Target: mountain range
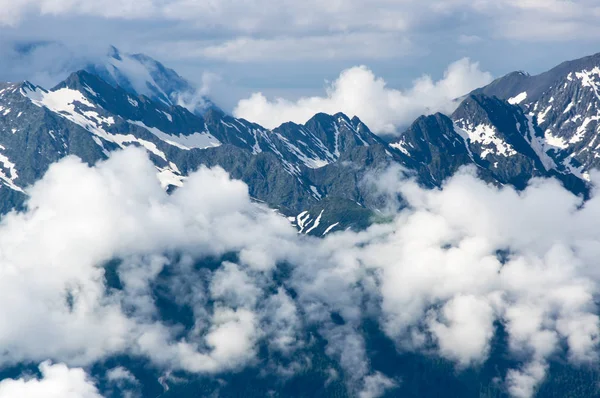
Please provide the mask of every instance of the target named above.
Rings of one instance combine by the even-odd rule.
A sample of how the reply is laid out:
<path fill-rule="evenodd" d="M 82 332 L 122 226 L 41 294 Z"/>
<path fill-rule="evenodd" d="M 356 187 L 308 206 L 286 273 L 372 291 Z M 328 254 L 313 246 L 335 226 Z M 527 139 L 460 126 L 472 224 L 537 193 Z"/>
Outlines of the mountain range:
<path fill-rule="evenodd" d="M 600 165 L 600 142 L 595 143 L 600 131 L 600 54 L 565 63 L 541 75 L 531 76 L 521 72 L 511 73 L 465 96 L 454 113 L 421 116 L 393 142 L 384 141 L 355 116 L 317 114 L 304 124 L 286 123 L 272 130 L 225 113 L 207 98 L 186 108 L 180 98 L 194 95 L 194 87 L 174 71 L 145 55 L 124 54 L 112 47 L 105 61 L 75 72 L 54 88 L 46 89 L 29 82 L 0 83 L 0 209 L 4 212 L 22 205 L 25 198 L 24 188 L 39 179 L 52 163 L 67 155 L 75 155 L 90 164 L 107 157 L 111 151 L 130 145 L 145 147 L 157 168 L 157 173 L 165 189 L 174 189 L 184 183 L 187 174 L 202 165 L 222 167 L 234 177 L 248 184 L 252 197 L 267 204 L 289 218 L 300 232 L 321 236 L 335 230 L 349 228 L 361 229 L 383 217 L 381 200 L 365 182 L 365 177 L 396 164 L 426 187 L 437 187 L 464 165 L 474 165 L 484 180 L 500 185 L 509 184 L 521 190 L 532 177 L 555 177 L 574 193 L 586 195 L 591 170 Z"/>
<path fill-rule="evenodd" d="M 188 175 L 202 166 L 218 166 L 247 184 L 250 196 L 287 218 L 299 233 L 320 237 L 344 229 L 362 230 L 372 224 L 389 221 L 388 201 L 375 186 L 379 175 L 393 167 L 426 188 L 438 188 L 463 166 L 470 166 L 488 184 L 524 189 L 533 177 L 554 178 L 570 191 L 586 199 L 592 188 L 592 172 L 600 163 L 600 54 L 565 63 L 535 77 L 522 72 L 513 72 L 460 98 L 453 114 L 422 115 L 392 140 L 383 140 L 355 115 L 317 113 L 304 124 L 286 123 L 272 130 L 228 114 L 198 92 L 192 84 L 156 60 L 141 54 L 125 54 L 112 47 L 103 62 L 88 65 L 50 89 L 28 82 L 0 83 L 0 213 L 23 208 L 27 199 L 27 187 L 39 180 L 54 162 L 73 154 L 90 165 L 108 158 L 112 152 L 132 145 L 146 149 L 162 187 L 170 193 L 185 185 Z M 140 396 L 182 397 L 187 396 L 350 396 L 346 379 L 331 376 L 343 373 L 326 347 L 329 336 L 316 328 L 305 331 L 307 344 L 288 358 L 270 357 L 262 346 L 259 357 L 271 366 L 279 360 L 311 364 L 284 381 L 255 367 L 221 374 L 164 373 L 145 359 L 124 355 L 95 364 L 89 374 L 101 375 L 118 365 L 136 374 Z M 453 363 L 433 356 L 399 351 L 374 320 L 367 316 L 351 325 L 340 312 L 324 308 L 322 322 L 343 335 L 344 327 L 362 329 L 370 363 L 401 382 L 389 394 L 415 397 L 442 396 L 507 397 L 499 381 L 504 370 L 518 366 L 518 359 L 509 357 L 504 326 L 499 321 L 486 363 L 457 372 Z M 550 363 L 546 380 L 537 390 L 540 396 L 591 396 L 598 393 L 598 369 L 575 368 L 560 359 Z M 152 294 L 162 318 L 192 330 L 195 322 L 193 310 L 177 302 L 178 294 L 164 290 L 172 264 L 160 273 Z M 122 290 L 117 260 L 103 265 L 107 289 Z M 236 263 L 238 254 L 230 252 L 221 258 L 203 258 L 193 267 L 215 271 L 221 262 Z M 291 272 L 284 263 L 273 272 L 273 279 L 295 298 L 294 285 L 287 282 Z M 0 379 L 36 371 L 30 364 L 0 370 Z M 121 391 L 115 391 L 103 377 L 97 377 L 99 388 L 108 396 L 122 396 Z"/>

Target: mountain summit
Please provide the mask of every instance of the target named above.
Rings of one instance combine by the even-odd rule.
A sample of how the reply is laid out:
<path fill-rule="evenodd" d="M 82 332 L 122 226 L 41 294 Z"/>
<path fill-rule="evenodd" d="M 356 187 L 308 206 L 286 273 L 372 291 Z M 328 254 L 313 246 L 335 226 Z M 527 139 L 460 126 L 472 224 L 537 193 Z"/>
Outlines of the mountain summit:
<path fill-rule="evenodd" d="M 199 93 L 198 88 L 171 69 L 166 67 L 161 63 L 146 55 L 124 53 L 112 45 L 102 60 L 88 65 L 85 70 L 99 77 L 108 83 L 115 87 L 119 86 L 129 93 L 135 96 L 143 95 L 154 101 L 157 101 L 169 106 L 178 105 L 184 106 L 194 113 L 201 115 L 209 109 L 218 108 L 210 99 Z"/>

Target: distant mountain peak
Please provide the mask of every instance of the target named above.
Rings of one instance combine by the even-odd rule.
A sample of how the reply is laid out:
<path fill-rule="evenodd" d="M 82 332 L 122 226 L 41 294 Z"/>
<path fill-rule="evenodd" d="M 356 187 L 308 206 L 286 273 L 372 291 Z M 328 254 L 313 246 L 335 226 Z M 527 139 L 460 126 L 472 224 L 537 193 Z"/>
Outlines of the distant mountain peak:
<path fill-rule="evenodd" d="M 546 72 L 533 76 L 514 72 L 496 80 L 489 85 L 475 91 L 474 93 L 497 97 L 521 108 L 532 124 L 530 136 L 531 144 L 542 157 L 551 157 L 559 170 L 563 170 L 581 179 L 590 181 L 589 170 L 600 167 L 599 147 L 597 143 L 600 133 L 600 53 L 564 62 Z"/>
<path fill-rule="evenodd" d="M 111 45 L 110 44 L 107 54 L 108 57 L 113 58 L 119 60 L 121 60 L 120 52 L 115 46 Z"/>
<path fill-rule="evenodd" d="M 114 46 L 110 46 L 104 59 L 88 65 L 84 69 L 90 73 L 96 75 L 114 87 L 119 86 L 134 96 L 144 95 L 152 100 L 161 102 L 167 106 L 180 105 L 186 107 L 192 112 L 202 116 L 208 109 L 218 108 L 208 97 L 198 94 L 197 88 L 190 82 L 158 61 L 144 54 L 131 54 L 122 52 Z"/>

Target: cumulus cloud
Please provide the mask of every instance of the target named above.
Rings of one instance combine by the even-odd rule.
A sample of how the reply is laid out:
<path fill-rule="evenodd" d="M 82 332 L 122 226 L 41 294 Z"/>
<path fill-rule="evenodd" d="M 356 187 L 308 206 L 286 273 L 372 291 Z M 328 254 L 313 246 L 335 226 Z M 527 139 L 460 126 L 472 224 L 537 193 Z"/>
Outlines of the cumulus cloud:
<path fill-rule="evenodd" d="M 438 345 L 442 355 L 455 361 L 464 366 L 470 365 L 474 361 L 480 361 L 486 357 L 489 350 L 490 340 L 494 333 L 493 321 L 494 317 L 493 309 L 487 301 L 474 296 L 457 295 L 445 304 L 438 315 L 435 310 L 431 312 L 431 317 L 428 321 L 428 327 Z M 443 320 L 439 321 L 436 316 L 441 316 Z"/>
<path fill-rule="evenodd" d="M 569 193 L 554 181 L 535 181 L 521 194 L 510 188 L 498 189 L 482 183 L 471 174 L 462 172 L 455 176 L 440 190 L 425 191 L 405 182 L 397 187 L 413 209 L 398 216 L 392 231 L 384 232 L 384 239 L 375 244 L 369 244 L 357 257 L 367 268 L 374 267 L 381 277 L 379 285 L 382 299 L 382 324 L 388 335 L 401 346 L 419 350 L 434 342 L 439 354 L 463 366 L 487 360 L 496 319 L 506 325 L 510 348 L 519 357 L 529 358 L 523 368 L 512 370 L 507 377 L 508 389 L 516 396 L 530 396 L 544 376 L 549 358 L 561 350 L 561 344 L 567 346 L 570 360 L 580 363 L 592 363 L 598 355 L 598 332 L 599 320 L 594 299 L 598 293 L 597 273 L 593 271 L 592 244 L 600 238 L 591 228 L 597 212 L 596 197 L 581 207 L 581 199 Z M 497 254 L 504 251 L 510 253 L 505 259 Z M 566 323 L 579 326 L 565 328 Z M 543 200 L 552 196 L 552 201 Z"/>
<path fill-rule="evenodd" d="M 597 362 L 600 324 L 596 302 L 600 287 L 600 274 L 595 266 L 600 244 L 600 234 L 595 223 L 600 213 L 600 200 L 596 193 L 585 203 L 552 180 L 535 180 L 523 191 L 486 185 L 468 168 L 451 178 L 441 189 L 427 190 L 402 175 L 394 180 L 388 170 L 385 188 L 402 196 L 405 206 L 390 223 L 375 225 L 362 232 L 342 231 L 321 239 L 298 235 L 284 218 L 250 200 L 247 187 L 220 169 L 201 168 L 170 196 L 161 189 L 154 167 L 141 149 L 126 149 L 91 168 L 73 157 L 52 166 L 44 178 L 29 189 L 28 210 L 8 215 L 0 221 L 0 284 L 5 302 L 0 304 L 0 344 L 4 349 L 0 360 L 2 365 L 53 360 L 67 365 L 41 365 L 42 378 L 0 382 L 0 392 L 32 391 L 56 378 L 65 379 L 92 397 L 98 392 L 82 370 L 66 366 L 88 366 L 114 355 L 141 355 L 161 369 L 211 374 L 257 365 L 287 375 L 310 369 L 315 341 L 307 336 L 317 332 L 323 339 L 324 353 L 336 363 L 347 387 L 357 396 L 374 397 L 403 385 L 397 375 L 387 375 L 372 365 L 364 320 L 373 320 L 398 350 L 437 355 L 455 363 L 458 370 L 489 360 L 498 323 L 503 326 L 516 366 L 505 370 L 504 386 L 515 397 L 530 397 L 544 379 L 552 357 L 561 356 L 578 365 Z M 104 378 L 113 386 L 139 387 L 137 380 L 126 368 L 110 368 Z M 168 318 L 156 300 L 157 287 L 173 305 L 191 309 L 192 318 Z"/>
<path fill-rule="evenodd" d="M 102 396 L 98 391 L 94 384 L 87 376 L 84 370 L 80 368 L 70 368 L 63 364 L 52 364 L 49 362 L 43 362 L 39 367 L 41 378 L 33 378 L 5 379 L 0 382 L 0 397 L 5 398 L 21 397 L 22 398 L 101 398 Z"/>
<path fill-rule="evenodd" d="M 446 70 L 442 79 L 436 81 L 426 75 L 414 81 L 410 89 L 403 91 L 389 87 L 384 79 L 377 77 L 365 66 L 355 67 L 342 71 L 338 78 L 326 87 L 326 95 L 317 97 L 303 97 L 294 102 L 282 98 L 268 99 L 261 93 L 255 93 L 249 98 L 240 101 L 234 111 L 234 115 L 260 124 L 272 129 L 287 121 L 303 123 L 319 112 L 332 114 L 343 112 L 351 116 L 358 116 L 376 133 L 394 134 L 399 132 L 399 128 L 404 127 L 420 115 L 438 112 L 451 113 L 458 105 L 455 99 L 490 82 L 492 77 L 489 73 L 481 71 L 478 64 L 465 58 L 451 64 Z"/>
<path fill-rule="evenodd" d="M 393 380 L 380 373 L 378 372 L 366 377 L 364 383 L 364 389 L 358 393 L 359 398 L 371 398 L 378 397 L 382 395 L 388 390 L 393 388 L 397 386 L 397 383 Z"/>
<path fill-rule="evenodd" d="M 204 169 L 188 179 L 187 187 L 168 197 L 157 183 L 154 168 L 142 151 L 130 150 L 118 154 L 93 169 L 72 157 L 52 166 L 42 180 L 29 189 L 29 212 L 8 214 L 0 223 L 1 269 L 6 296 L 11 302 L 0 315 L 1 319 L 10 319 L 0 331 L 0 340 L 5 348 L 1 360 L 4 364 L 49 358 L 87 365 L 112 353 L 130 350 L 152 357 L 156 362 L 197 371 L 216 371 L 248 356 L 245 352 L 257 332 L 255 314 L 249 310 L 218 306 L 209 315 L 207 332 L 201 337 L 210 350 L 199 353 L 194 342 L 174 339 L 172 331 L 165 325 L 154 322 L 156 312 L 149 285 L 169 261 L 163 254 L 177 248 L 193 255 L 215 255 L 242 249 L 251 238 L 242 231 L 267 228 L 272 232 L 278 230 L 285 236 L 294 236 L 286 222 L 266 211 L 255 211 L 244 183 L 230 180 L 225 171 Z M 119 275 L 123 289 L 107 295 L 102 264 L 114 258 L 122 258 Z M 244 264 L 249 267 L 265 268 L 265 264 L 248 257 Z M 253 216 L 259 217 L 241 229 L 237 222 Z M 214 226 L 222 232 L 211 231 Z M 180 206 L 187 208 L 185 215 Z"/>

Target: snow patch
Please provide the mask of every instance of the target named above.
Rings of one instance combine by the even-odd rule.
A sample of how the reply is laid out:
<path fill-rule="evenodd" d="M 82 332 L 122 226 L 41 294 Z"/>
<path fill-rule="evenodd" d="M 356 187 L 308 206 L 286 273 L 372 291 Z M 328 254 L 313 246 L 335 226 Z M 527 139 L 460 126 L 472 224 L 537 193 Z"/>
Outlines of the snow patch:
<path fill-rule="evenodd" d="M 331 225 L 326 229 L 322 235 L 323 236 L 324 236 L 329 233 L 332 229 L 339 225 L 339 222 L 337 222 Z"/>
<path fill-rule="evenodd" d="M 401 141 L 397 141 L 399 142 L 388 144 L 392 147 L 397 149 L 401 152 L 408 156 L 410 156 L 410 154 L 406 148 L 404 147 L 406 144 L 402 139 Z"/>
<path fill-rule="evenodd" d="M 565 114 L 569 112 L 575 105 L 575 103 L 573 102 L 569 103 L 568 105 L 563 112 L 563 114 Z"/>
<path fill-rule="evenodd" d="M 95 91 L 86 84 L 85 85 L 84 83 L 83 88 L 87 91 L 92 95 L 97 97 L 98 95 Z"/>
<path fill-rule="evenodd" d="M 595 116 L 593 117 L 589 117 L 585 118 L 581 125 L 578 127 L 575 133 L 571 138 L 569 141 L 569 144 L 575 144 L 581 142 L 584 138 L 585 135 L 587 131 L 587 127 L 592 121 L 596 121 L 600 120 L 600 116 Z"/>
<path fill-rule="evenodd" d="M 596 81 L 595 77 L 593 76 L 600 77 L 600 67 L 596 66 L 591 70 L 583 70 L 580 72 L 575 73 L 576 77 L 580 80 L 583 87 L 589 87 L 594 93 L 597 99 L 600 100 L 600 82 Z"/>
<path fill-rule="evenodd" d="M 528 124 L 528 133 L 524 136 L 534 151 L 538 156 L 546 170 L 556 169 L 556 165 L 554 161 L 547 153 L 547 145 L 546 137 L 538 137 L 535 133 L 532 117 L 531 115 L 527 116 Z"/>
<path fill-rule="evenodd" d="M 496 130 L 493 126 L 483 124 L 475 126 L 468 122 L 459 119 L 455 124 L 455 128 L 459 134 L 466 140 L 468 140 L 473 143 L 481 144 L 482 150 L 480 157 L 484 159 L 489 155 L 501 155 L 507 157 L 509 157 L 517 154 L 513 147 L 496 135 Z"/>
<path fill-rule="evenodd" d="M 510 104 L 515 105 L 522 103 L 527 97 L 527 92 L 523 92 L 511 98 L 508 101 Z"/>
<path fill-rule="evenodd" d="M 126 135 L 120 134 L 111 134 L 104 130 L 102 124 L 110 125 L 115 123 L 112 117 L 105 118 L 93 111 L 81 111 L 75 107 L 76 102 L 82 104 L 90 108 L 97 108 L 85 98 L 81 92 L 72 89 L 64 88 L 51 92 L 36 87 L 32 89 L 28 88 L 23 89 L 22 93 L 36 105 L 40 107 L 45 107 L 66 119 L 82 127 L 91 133 L 107 141 L 115 143 L 123 148 L 128 144 L 137 144 L 143 147 L 151 153 L 161 158 L 166 161 L 166 157 L 164 153 L 158 149 L 154 143 L 138 138 L 130 134 Z"/>
<path fill-rule="evenodd" d="M 316 198 L 320 200 L 322 197 L 318 190 L 315 186 L 311 185 L 310 188 L 313 193 L 313 194 Z"/>
<path fill-rule="evenodd" d="M 584 170 L 583 166 L 576 166 L 572 164 L 573 159 L 575 155 L 576 154 L 571 154 L 563 161 L 563 165 L 570 171 L 570 173 L 590 183 L 591 179 L 591 178 L 588 172 L 584 171 Z"/>
<path fill-rule="evenodd" d="M 569 146 L 567 142 L 564 138 L 556 136 L 554 136 L 550 130 L 546 130 L 544 134 L 545 143 L 549 146 L 553 148 L 562 149 L 560 150 L 565 149 Z"/>
<path fill-rule="evenodd" d="M 304 233 L 307 234 L 308 234 L 319 226 L 324 210 L 321 210 L 320 214 L 314 222 L 312 226 Z"/>
<path fill-rule="evenodd" d="M 216 138 L 207 132 L 195 133 L 188 135 L 178 134 L 180 135 L 169 134 L 162 131 L 157 128 L 146 126 L 142 121 L 134 121 L 128 120 L 129 123 L 139 126 L 147 130 L 163 141 L 169 144 L 185 150 L 189 150 L 193 148 L 202 149 L 221 146 L 221 142 Z"/>
<path fill-rule="evenodd" d="M 552 105 L 549 105 L 546 109 L 538 114 L 538 125 L 540 125 L 544 123 L 545 119 L 549 112 L 552 108 Z"/>
<path fill-rule="evenodd" d="M 296 216 L 296 222 L 298 227 L 300 228 L 299 233 L 302 233 L 306 225 L 305 225 L 309 218 L 310 218 L 310 213 L 309 215 L 308 211 L 304 211 L 302 212 Z"/>
<path fill-rule="evenodd" d="M 169 121 L 169 122 L 173 122 L 173 120 L 172 115 L 166 112 L 162 111 L 159 111 L 166 116 Z"/>
<path fill-rule="evenodd" d="M 170 185 L 174 186 L 179 187 L 183 186 L 184 177 L 176 173 L 169 168 L 158 168 L 159 172 L 158 171 L 157 176 L 163 189 L 166 189 Z"/>
<path fill-rule="evenodd" d="M 286 146 L 306 167 L 314 169 L 320 168 L 325 166 L 330 163 L 327 159 L 323 159 L 319 158 L 316 154 L 312 153 L 313 157 L 307 156 L 306 152 L 301 150 L 293 144 L 286 138 L 277 132 L 276 135 Z M 313 152 L 309 149 L 308 151 Z"/>
<path fill-rule="evenodd" d="M 17 170 L 14 163 L 11 162 L 8 157 L 0 153 L 0 162 L 2 165 L 0 168 L 0 178 L 4 183 L 7 186 L 15 191 L 24 192 L 19 186 L 15 184 L 14 180 L 18 178 Z M 5 148 L 0 145 L 0 149 L 4 150 Z M 8 171 L 8 174 L 5 172 Z"/>

